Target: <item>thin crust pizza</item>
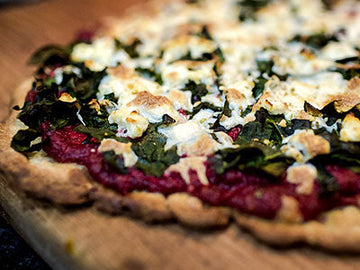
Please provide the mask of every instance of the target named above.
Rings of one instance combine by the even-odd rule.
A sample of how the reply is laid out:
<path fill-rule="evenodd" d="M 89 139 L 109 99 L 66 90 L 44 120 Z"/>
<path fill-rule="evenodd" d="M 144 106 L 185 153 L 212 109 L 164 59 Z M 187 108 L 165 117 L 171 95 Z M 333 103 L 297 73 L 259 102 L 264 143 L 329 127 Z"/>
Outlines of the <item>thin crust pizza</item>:
<path fill-rule="evenodd" d="M 67 47 L 48 45 L 35 52 L 29 61 L 38 67 L 34 79 L 25 82 L 14 92 L 17 105 L 8 121 L 0 126 L 0 167 L 12 184 L 30 195 L 63 205 L 91 203 L 98 209 L 111 214 L 127 213 L 149 222 L 160 222 L 174 219 L 188 226 L 204 227 L 225 226 L 232 220 L 266 242 L 282 246 L 302 242 L 337 251 L 360 252 L 360 3 L 356 1 L 324 1 L 202 0 L 192 1 L 178 0 L 174 1 L 153 1 L 147 4 L 148 13 L 132 12 L 120 19 L 108 18 L 96 32 L 83 32 Z"/>

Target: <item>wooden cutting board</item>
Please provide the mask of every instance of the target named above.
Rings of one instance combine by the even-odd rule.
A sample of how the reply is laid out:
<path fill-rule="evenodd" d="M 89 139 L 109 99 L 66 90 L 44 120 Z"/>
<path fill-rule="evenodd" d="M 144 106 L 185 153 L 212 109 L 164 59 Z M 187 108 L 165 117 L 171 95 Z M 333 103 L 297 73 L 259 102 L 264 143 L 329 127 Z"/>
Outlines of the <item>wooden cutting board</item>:
<path fill-rule="evenodd" d="M 90 208 L 76 208 L 72 209 L 56 208 L 46 203 L 31 199 L 10 189 L 6 179 L 0 175 L 0 203 L 7 213 L 13 225 L 43 258 L 55 269 L 177 269 L 310 269 L 360 269 L 360 257 L 355 255 L 336 255 L 302 246 L 283 249 L 276 249 L 255 240 L 252 236 L 233 225 L 223 230 L 211 231 L 196 231 L 182 227 L 176 224 L 147 225 L 140 221 L 124 217 L 114 217 L 101 214 Z M 0 7 L 0 120 L 5 119 L 10 111 L 12 89 L 31 74 L 31 69 L 24 64 L 34 50 L 47 43 L 68 43 L 73 37 L 75 32 L 90 25 L 107 15 L 118 15 L 131 5 L 145 1 L 117 0 L 55 0 L 40 2 L 25 6 Z"/>

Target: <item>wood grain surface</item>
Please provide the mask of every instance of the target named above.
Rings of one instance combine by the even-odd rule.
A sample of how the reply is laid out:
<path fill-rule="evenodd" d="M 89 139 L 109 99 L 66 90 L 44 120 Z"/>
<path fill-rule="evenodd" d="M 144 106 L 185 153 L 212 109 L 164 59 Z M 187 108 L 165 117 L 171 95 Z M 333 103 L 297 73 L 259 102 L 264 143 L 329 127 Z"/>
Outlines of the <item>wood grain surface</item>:
<path fill-rule="evenodd" d="M 360 259 L 358 255 L 333 254 L 302 246 L 280 249 L 274 248 L 257 241 L 251 236 L 234 225 L 222 230 L 201 232 L 182 227 L 176 224 L 147 225 L 140 221 L 124 217 L 115 217 L 99 213 L 90 208 L 61 209 L 27 197 L 10 189 L 6 180 L 0 177 L 0 203 L 9 215 L 14 226 L 44 259 L 55 269 L 132 269 L 136 270 L 149 269 L 278 269 L 360 269 Z M 128 7 L 144 1 L 138 0 L 114 1 L 108 0 L 55 0 L 35 3 L 28 5 L 7 6 L 0 9 L 0 121 L 6 118 L 12 105 L 11 92 L 23 80 L 31 74 L 32 69 L 26 65 L 26 61 L 35 49 L 47 43 L 59 43 L 64 44 L 70 41 L 78 30 L 90 27 L 106 15 L 119 15 Z"/>

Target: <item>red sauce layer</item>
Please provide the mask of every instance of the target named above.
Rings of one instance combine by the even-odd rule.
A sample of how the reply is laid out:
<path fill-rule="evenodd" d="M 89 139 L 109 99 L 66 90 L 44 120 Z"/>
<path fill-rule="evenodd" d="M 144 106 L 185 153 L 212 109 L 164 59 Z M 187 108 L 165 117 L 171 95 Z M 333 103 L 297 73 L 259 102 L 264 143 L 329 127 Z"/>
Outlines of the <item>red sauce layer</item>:
<path fill-rule="evenodd" d="M 143 190 L 151 192 L 159 192 L 167 195 L 177 192 L 187 192 L 192 195 L 211 205 L 220 206 L 229 206 L 249 214 L 270 219 L 274 218 L 281 207 L 281 197 L 285 195 L 295 198 L 299 203 L 300 210 L 305 220 L 313 219 L 323 212 L 338 206 L 351 205 L 358 205 L 360 190 L 360 175 L 342 167 L 330 165 L 327 168 L 329 172 L 338 182 L 340 190 L 330 197 L 319 197 L 320 186 L 316 183 L 311 195 L 300 195 L 296 193 L 296 185 L 287 182 L 285 177 L 276 181 L 258 173 L 247 173 L 231 170 L 222 175 L 216 175 L 211 165 L 207 163 L 207 174 L 210 184 L 202 185 L 194 171 L 190 171 L 191 184 L 187 185 L 178 173 L 172 173 L 167 176 L 157 177 L 145 175 L 142 171 L 130 167 L 128 174 L 122 175 L 112 170 L 104 160 L 101 152 L 97 151 L 99 144 L 96 140 L 92 140 L 88 143 L 83 143 L 88 135 L 75 132 L 71 126 L 55 131 L 47 129 L 45 124 L 43 140 L 48 141 L 44 149 L 50 157 L 61 163 L 75 163 L 86 166 L 94 180 L 123 194 L 136 190 Z"/>

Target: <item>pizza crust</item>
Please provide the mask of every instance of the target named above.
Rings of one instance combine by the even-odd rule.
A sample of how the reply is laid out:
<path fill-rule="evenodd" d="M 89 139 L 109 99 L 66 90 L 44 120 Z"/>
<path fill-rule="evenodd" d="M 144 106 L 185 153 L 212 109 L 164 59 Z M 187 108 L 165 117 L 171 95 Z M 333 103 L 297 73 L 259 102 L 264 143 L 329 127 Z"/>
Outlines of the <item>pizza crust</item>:
<path fill-rule="evenodd" d="M 235 215 L 236 222 L 242 227 L 253 233 L 256 237 L 268 243 L 281 246 L 284 246 L 296 243 L 307 243 L 311 245 L 319 246 L 333 251 L 344 252 L 360 252 L 360 210 L 352 205 L 344 208 L 333 210 L 325 214 L 323 218 L 323 222 L 315 221 L 311 221 L 300 224 L 293 224 L 270 221 L 237 213 Z"/>

